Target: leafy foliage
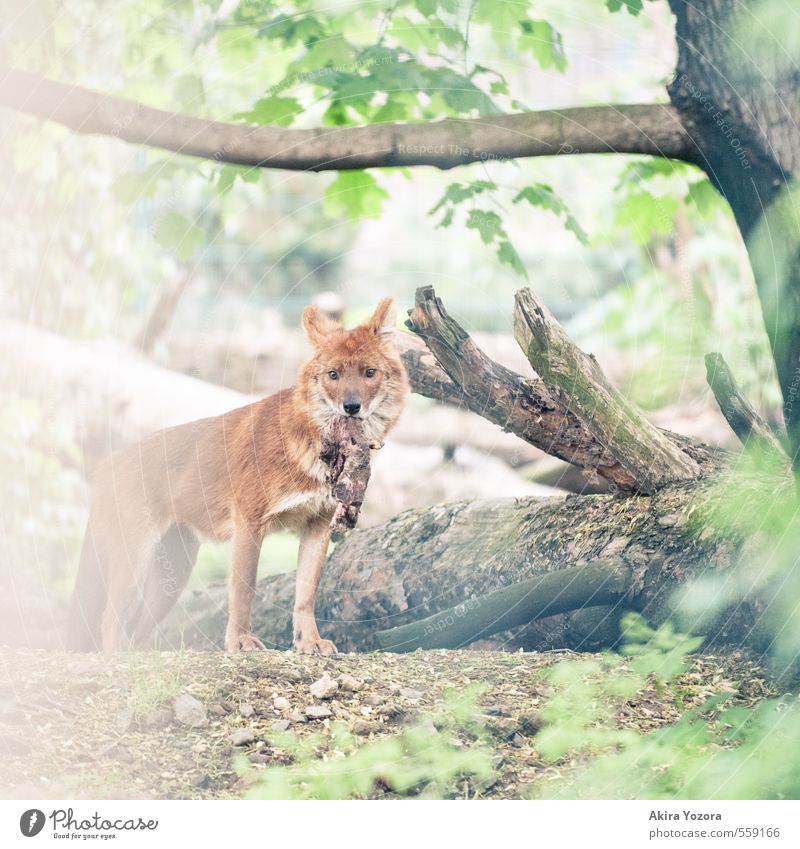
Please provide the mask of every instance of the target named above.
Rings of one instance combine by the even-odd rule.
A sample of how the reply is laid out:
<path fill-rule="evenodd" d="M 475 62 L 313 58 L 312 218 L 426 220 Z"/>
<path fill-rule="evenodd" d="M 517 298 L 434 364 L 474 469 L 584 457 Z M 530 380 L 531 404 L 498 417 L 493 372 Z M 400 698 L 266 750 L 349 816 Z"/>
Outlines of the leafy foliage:
<path fill-rule="evenodd" d="M 537 736 L 536 747 L 547 760 L 560 761 L 570 754 L 572 766 L 562 780 L 534 789 L 537 797 L 655 799 L 795 798 L 800 788 L 800 770 L 794 760 L 785 756 L 800 739 L 800 704 L 793 698 L 767 700 L 751 708 L 730 705 L 733 694 L 724 690 L 710 697 L 700 707 L 684 710 L 677 722 L 645 735 L 613 726 L 612 717 L 618 704 L 654 681 L 670 682 L 685 669 L 684 654 L 698 648 L 700 640 L 677 633 L 669 625 L 653 631 L 639 616 L 627 615 L 622 628 L 633 642 L 622 648 L 622 656 L 607 655 L 595 661 L 566 661 L 553 668 L 549 681 L 554 693 L 541 715 L 548 723 Z M 624 655 L 633 655 L 635 660 L 629 664 Z"/>
<path fill-rule="evenodd" d="M 343 215 L 352 220 L 363 218 L 380 218 L 383 203 L 388 197 L 388 193 L 378 185 L 377 181 L 370 173 L 363 171 L 341 171 L 326 189 L 324 197 L 325 212 L 331 217 Z"/>
<path fill-rule="evenodd" d="M 523 188 L 513 199 L 514 204 L 526 201 L 532 206 L 549 210 L 562 219 L 567 230 L 571 231 L 584 245 L 588 240 L 587 235 L 561 198 L 558 197 L 549 185 L 539 183 Z"/>
<path fill-rule="evenodd" d="M 610 12 L 617 12 L 624 9 L 631 15 L 636 16 L 643 10 L 643 0 L 606 0 L 606 4 Z"/>
<path fill-rule="evenodd" d="M 495 247 L 498 260 L 510 267 L 521 276 L 527 278 L 527 272 L 518 253 L 511 242 L 500 215 L 494 211 L 473 206 L 466 214 L 466 227 L 478 233 L 483 243 Z M 498 186 L 489 180 L 478 179 L 467 183 L 453 183 L 448 186 L 443 196 L 429 212 L 432 216 L 444 209 L 444 213 L 437 226 L 448 227 L 454 222 L 456 212 L 461 205 L 473 201 L 481 195 L 489 197 L 498 191 Z M 567 226 L 580 240 L 585 241 L 586 237 L 583 231 L 564 203 L 555 194 L 548 185 L 537 184 L 525 188 L 512 199 L 515 204 L 524 200 L 535 206 L 547 209 L 564 218 Z"/>

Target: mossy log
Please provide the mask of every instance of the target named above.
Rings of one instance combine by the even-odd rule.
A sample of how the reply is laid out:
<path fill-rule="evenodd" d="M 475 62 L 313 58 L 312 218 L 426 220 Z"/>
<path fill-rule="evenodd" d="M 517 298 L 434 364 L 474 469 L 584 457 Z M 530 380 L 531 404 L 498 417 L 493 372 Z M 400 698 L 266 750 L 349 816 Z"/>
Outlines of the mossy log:
<path fill-rule="evenodd" d="M 670 615 L 672 591 L 699 574 L 728 569 L 735 563 L 744 543 L 729 531 L 710 533 L 706 505 L 714 482 L 703 480 L 665 487 L 649 497 L 596 496 L 481 500 L 454 503 L 403 512 L 384 525 L 350 532 L 328 558 L 317 599 L 317 619 L 323 636 L 333 639 L 341 651 L 362 651 L 379 648 L 376 633 L 406 625 L 519 583 L 605 560 L 614 560 L 625 573 L 625 590 L 611 607 L 608 598 L 590 591 L 572 602 L 594 606 L 542 618 L 525 625 L 501 621 L 506 630 L 494 635 L 491 646 L 513 649 L 540 650 L 565 648 L 589 650 L 615 644 L 619 616 L 626 609 L 640 610 L 657 623 Z M 185 598 L 165 629 L 167 644 L 179 643 L 194 648 L 220 647 L 226 618 L 225 587 L 218 586 Z M 269 647 L 291 647 L 291 614 L 294 590 L 292 573 L 264 578 L 259 582 L 253 612 L 254 630 Z M 706 629 L 716 642 L 736 642 L 749 632 L 758 617 L 757 604 L 746 602 Z M 488 627 L 474 631 L 476 638 L 487 635 Z M 464 645 L 464 637 L 457 635 L 452 645 Z M 516 587 L 509 608 L 520 598 Z"/>
<path fill-rule="evenodd" d="M 515 301 L 514 335 L 536 372 L 542 379 L 550 394 L 559 399 L 565 408 L 587 426 L 593 436 L 616 462 L 630 474 L 640 492 L 647 492 L 671 482 L 694 479 L 700 475 L 700 467 L 683 449 L 647 420 L 643 414 L 608 381 L 594 356 L 585 353 L 573 343 L 539 297 L 529 287 L 518 291 Z"/>

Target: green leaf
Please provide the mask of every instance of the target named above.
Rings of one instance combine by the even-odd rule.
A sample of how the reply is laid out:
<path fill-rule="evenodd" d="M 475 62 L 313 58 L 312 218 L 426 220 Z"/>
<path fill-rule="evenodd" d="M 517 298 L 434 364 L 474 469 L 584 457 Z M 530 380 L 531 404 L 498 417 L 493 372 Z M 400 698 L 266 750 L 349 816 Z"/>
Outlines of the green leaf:
<path fill-rule="evenodd" d="M 292 82 L 303 82 L 314 85 L 326 85 L 326 76 L 330 75 L 331 69 L 348 69 L 354 67 L 356 54 L 354 49 L 341 35 L 335 35 L 316 42 L 309 46 L 305 55 L 289 66 L 287 81 Z"/>
<path fill-rule="evenodd" d="M 643 10 L 643 0 L 606 0 L 607 7 L 611 13 L 619 11 L 624 7 L 630 15 L 637 16 Z"/>
<path fill-rule="evenodd" d="M 479 209 L 471 209 L 468 214 L 466 225 L 468 229 L 474 229 L 478 231 L 482 240 L 485 244 L 489 244 L 505 233 L 500 217 L 496 212 Z"/>
<path fill-rule="evenodd" d="M 446 67 L 424 69 L 424 75 L 427 80 L 427 85 L 423 88 L 429 93 L 434 93 L 440 96 L 448 107 L 459 114 L 469 113 L 473 109 L 482 115 L 495 114 L 502 112 L 489 95 L 473 83 L 469 78 Z"/>
<path fill-rule="evenodd" d="M 254 64 L 258 58 L 259 49 L 255 30 L 249 26 L 239 26 L 219 30 L 216 35 L 217 51 L 219 55 L 222 68 L 225 72 L 235 74 Z"/>
<path fill-rule="evenodd" d="M 243 120 L 253 124 L 278 126 L 283 127 L 289 126 L 302 110 L 301 104 L 294 98 L 278 96 L 268 96 L 268 97 L 257 100 L 250 111 L 237 113 L 233 117 L 238 120 Z"/>
<path fill-rule="evenodd" d="M 473 9 L 472 19 L 477 23 L 487 24 L 491 27 L 492 37 L 496 44 L 502 47 L 507 47 L 515 35 L 521 20 L 526 17 L 525 10 L 527 4 L 521 4 L 504 0 L 476 0 Z"/>
<path fill-rule="evenodd" d="M 150 165 L 140 171 L 126 172 L 117 177 L 112 186 L 112 191 L 119 201 L 125 204 L 131 204 L 143 197 L 154 197 L 158 190 L 158 184 L 162 181 L 167 181 L 172 179 L 177 171 L 181 170 L 182 166 L 175 163 L 161 160 Z"/>
<path fill-rule="evenodd" d="M 216 185 L 217 191 L 221 194 L 226 194 L 233 186 L 237 178 L 248 183 L 256 183 L 261 178 L 260 169 L 255 167 L 240 166 L 234 165 L 225 165 L 220 168 Z"/>
<path fill-rule="evenodd" d="M 389 94 L 387 101 L 374 112 L 371 117 L 371 123 L 385 123 L 405 120 L 411 117 L 413 108 L 416 104 L 416 96 L 403 92 Z"/>
<path fill-rule="evenodd" d="M 162 247 L 174 250 L 177 256 L 184 260 L 189 259 L 197 248 L 205 244 L 206 239 L 203 231 L 182 215 L 172 210 L 168 210 L 160 215 L 156 222 L 154 229 L 154 236 L 156 240 Z"/>
<path fill-rule="evenodd" d="M 498 245 L 497 256 L 499 261 L 504 264 L 509 266 L 518 274 L 526 279 L 528 278 L 527 272 L 518 253 L 509 240 L 504 240 Z"/>
<path fill-rule="evenodd" d="M 332 101 L 328 108 L 322 116 L 322 123 L 326 126 L 345 126 L 355 123 L 348 113 L 346 106 L 342 103 L 338 101 Z"/>
<path fill-rule="evenodd" d="M 476 180 L 468 184 L 457 183 L 453 183 L 448 186 L 443 196 L 437 203 L 427 214 L 433 215 L 437 212 L 444 206 L 448 204 L 457 205 L 486 191 L 492 191 L 498 188 L 493 182 L 485 180 Z"/>
<path fill-rule="evenodd" d="M 328 34 L 326 27 L 318 18 L 308 14 L 297 14 L 293 15 L 281 14 L 259 27 L 258 35 L 264 38 L 282 41 L 285 45 L 311 45 L 325 38 Z"/>
<path fill-rule="evenodd" d="M 562 72 L 566 69 L 567 64 L 561 35 L 552 25 L 544 20 L 522 20 L 520 24 L 523 33 L 518 42 L 520 50 L 531 52 L 542 69 L 554 68 Z"/>
<path fill-rule="evenodd" d="M 551 187 L 545 184 L 539 183 L 523 188 L 513 199 L 514 204 L 525 201 L 535 207 L 540 207 L 550 211 L 563 219 L 564 225 L 570 231 L 584 244 L 588 242 L 588 237 L 563 200 L 557 196 Z"/>
<path fill-rule="evenodd" d="M 344 215 L 351 220 L 365 218 L 379 218 L 382 212 L 383 203 L 388 197 L 387 192 L 380 186 L 372 175 L 364 171 L 341 171 L 326 189 L 324 195 L 324 207 L 326 215 L 333 218 Z"/>
<path fill-rule="evenodd" d="M 391 36 L 411 50 L 425 49 L 433 52 L 439 48 L 441 40 L 437 32 L 428 25 L 413 22 L 405 16 L 397 15 L 393 17 L 391 26 L 388 31 Z"/>
<path fill-rule="evenodd" d="M 469 209 L 466 221 L 467 228 L 477 231 L 483 243 L 488 245 L 493 244 L 497 246 L 497 257 L 500 262 L 511 267 L 521 276 L 527 279 L 527 273 L 517 252 L 511 243 L 500 216 L 496 212 L 478 208 Z M 454 219 L 455 211 L 458 206 L 483 194 L 497 190 L 497 185 L 490 180 L 476 180 L 470 183 L 453 183 L 448 186 L 443 196 L 427 214 L 432 215 L 443 209 L 445 213 L 436 227 L 443 228 L 450 227 Z"/>
<path fill-rule="evenodd" d="M 689 187 L 687 197 L 688 202 L 694 205 L 701 217 L 705 218 L 709 218 L 726 207 L 725 206 L 722 197 L 707 178 L 693 183 Z"/>
<path fill-rule="evenodd" d="M 671 196 L 663 195 L 658 197 L 644 190 L 632 192 L 617 207 L 616 224 L 630 228 L 633 237 L 639 244 L 645 244 L 654 233 L 668 234 L 673 228 L 674 217 L 678 207 L 678 200 Z"/>
<path fill-rule="evenodd" d="M 646 160 L 635 161 L 627 164 L 623 169 L 615 188 L 619 190 L 628 187 L 638 187 L 645 182 L 659 178 L 669 179 L 676 176 L 689 177 L 695 170 L 691 165 L 659 157 L 652 157 Z"/>

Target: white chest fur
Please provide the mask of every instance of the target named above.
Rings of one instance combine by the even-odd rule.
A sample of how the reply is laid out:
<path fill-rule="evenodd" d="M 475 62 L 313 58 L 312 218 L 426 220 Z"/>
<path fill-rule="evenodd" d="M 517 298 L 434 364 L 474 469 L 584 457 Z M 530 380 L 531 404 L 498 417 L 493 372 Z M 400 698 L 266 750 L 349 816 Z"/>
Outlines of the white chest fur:
<path fill-rule="evenodd" d="M 332 495 L 328 477 L 329 469 L 321 460 L 317 459 L 307 473 L 320 484 L 317 488 L 300 492 L 288 493 L 275 504 L 268 512 L 265 517 L 267 521 L 289 529 L 297 528 L 316 516 L 333 510 L 335 506 L 335 500 Z"/>

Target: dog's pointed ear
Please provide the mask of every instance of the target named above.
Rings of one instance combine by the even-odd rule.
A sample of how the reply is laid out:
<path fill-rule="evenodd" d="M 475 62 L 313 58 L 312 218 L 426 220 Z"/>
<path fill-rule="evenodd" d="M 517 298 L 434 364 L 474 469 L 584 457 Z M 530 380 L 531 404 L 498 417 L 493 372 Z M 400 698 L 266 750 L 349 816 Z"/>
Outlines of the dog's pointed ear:
<path fill-rule="evenodd" d="M 380 302 L 372 316 L 367 323 L 367 327 L 370 329 L 385 341 L 392 341 L 396 326 L 396 306 L 392 298 L 385 298 Z"/>
<path fill-rule="evenodd" d="M 318 347 L 323 344 L 328 335 L 342 326 L 322 313 L 317 305 L 311 305 L 304 308 L 302 319 L 304 328 L 309 339 L 314 346 Z"/>

